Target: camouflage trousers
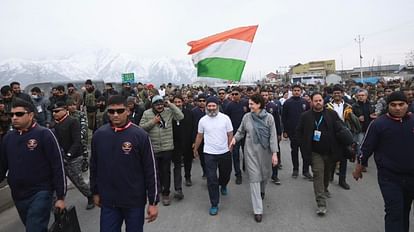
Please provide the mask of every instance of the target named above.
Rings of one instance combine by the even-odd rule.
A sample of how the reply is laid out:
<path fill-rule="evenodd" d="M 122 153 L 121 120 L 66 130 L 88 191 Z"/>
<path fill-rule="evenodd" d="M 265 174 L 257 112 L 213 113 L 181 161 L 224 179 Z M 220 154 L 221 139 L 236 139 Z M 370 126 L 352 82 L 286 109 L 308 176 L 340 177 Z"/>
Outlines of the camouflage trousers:
<path fill-rule="evenodd" d="M 67 176 L 70 180 L 81 193 L 86 197 L 92 197 L 92 195 L 89 184 L 86 183 L 82 175 L 82 172 L 83 156 L 80 156 L 75 158 L 68 161 L 65 161 L 65 171 Z"/>

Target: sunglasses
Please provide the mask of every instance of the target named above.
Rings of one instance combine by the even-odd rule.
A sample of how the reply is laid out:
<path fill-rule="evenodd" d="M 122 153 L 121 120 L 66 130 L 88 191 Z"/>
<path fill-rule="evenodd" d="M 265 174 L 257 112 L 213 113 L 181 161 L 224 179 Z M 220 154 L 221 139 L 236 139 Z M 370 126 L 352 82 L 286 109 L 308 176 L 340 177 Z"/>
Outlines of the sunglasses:
<path fill-rule="evenodd" d="M 239 95 L 239 93 L 232 93 L 233 96 L 235 96 Z"/>
<path fill-rule="evenodd" d="M 120 109 L 109 109 L 106 111 L 110 114 L 115 114 L 115 111 L 117 114 L 121 114 L 125 112 L 127 110 L 124 108 Z"/>
<path fill-rule="evenodd" d="M 26 111 L 24 112 L 11 112 L 7 113 L 12 119 L 14 116 L 19 117 L 25 116 L 23 115 L 30 113 Z"/>
<path fill-rule="evenodd" d="M 225 93 L 224 92 L 220 92 L 219 95 L 224 95 Z"/>
<path fill-rule="evenodd" d="M 199 100 L 199 102 L 206 102 L 206 100 Z"/>

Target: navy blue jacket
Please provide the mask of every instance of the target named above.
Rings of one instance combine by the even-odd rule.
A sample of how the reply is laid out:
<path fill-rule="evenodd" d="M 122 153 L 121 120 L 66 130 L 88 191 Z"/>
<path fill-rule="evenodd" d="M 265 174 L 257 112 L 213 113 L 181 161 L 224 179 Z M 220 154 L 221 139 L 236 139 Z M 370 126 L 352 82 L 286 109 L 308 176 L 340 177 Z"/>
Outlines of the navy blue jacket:
<path fill-rule="evenodd" d="M 8 183 L 11 189 L 13 199 L 16 201 L 26 199 L 41 191 L 56 191 L 57 199 L 64 199 L 66 192 L 66 178 L 63 165 L 62 155 L 57 140 L 52 132 L 48 129 L 35 124 L 31 128 L 24 132 L 14 130 L 7 133 L 3 139 L 1 146 L 2 171 L 0 171 L 0 183 L 4 178 L 4 174 L 8 169 Z"/>
<path fill-rule="evenodd" d="M 267 102 L 265 106 L 266 111 L 272 115 L 274 119 L 276 128 L 277 135 L 281 137 L 282 131 L 281 125 L 279 112 L 280 112 L 279 108 L 276 104 L 272 102 Z"/>
<path fill-rule="evenodd" d="M 196 108 L 193 108 L 191 112 L 192 112 L 193 125 L 192 138 L 193 139 L 192 142 L 193 143 L 195 142 L 196 136 L 198 132 L 198 124 L 201 118 L 206 115 L 205 111 L 202 110 L 198 107 L 194 107 Z"/>
<path fill-rule="evenodd" d="M 299 122 L 300 117 L 302 113 L 310 109 L 308 102 L 304 99 L 300 97 L 292 97 L 290 98 L 284 102 L 283 106 L 282 115 L 282 120 L 284 129 L 285 130 L 283 131 L 288 133 L 289 138 L 293 138 L 297 126 Z"/>
<path fill-rule="evenodd" d="M 147 133 L 141 128 L 132 123 L 128 123 L 123 129 L 113 129 L 110 124 L 106 124 L 99 128 L 94 134 L 92 140 L 92 151 L 90 165 L 90 184 L 92 193 L 100 195 L 101 204 L 108 206 L 127 208 L 136 208 L 145 207 L 147 200 L 152 205 L 158 203 L 159 199 L 159 180 L 157 173 L 155 160 L 150 139 Z"/>
<path fill-rule="evenodd" d="M 229 102 L 225 109 L 225 114 L 228 115 L 231 120 L 233 128 L 233 133 L 235 134 L 237 131 L 241 123 L 244 114 L 250 111 L 248 105 L 248 101 L 244 99 L 242 99 L 238 102 L 231 101 L 230 104 Z"/>
<path fill-rule="evenodd" d="M 378 172 L 396 174 L 406 176 L 414 177 L 414 151 L 412 145 L 414 138 L 414 116 L 408 116 L 408 115 L 401 120 L 392 117 L 386 114 L 372 121 L 368 128 L 365 136 L 361 145 L 361 153 L 359 158 L 360 162 L 363 166 L 367 166 L 369 157 L 374 153 L 374 156 L 378 170 Z"/>

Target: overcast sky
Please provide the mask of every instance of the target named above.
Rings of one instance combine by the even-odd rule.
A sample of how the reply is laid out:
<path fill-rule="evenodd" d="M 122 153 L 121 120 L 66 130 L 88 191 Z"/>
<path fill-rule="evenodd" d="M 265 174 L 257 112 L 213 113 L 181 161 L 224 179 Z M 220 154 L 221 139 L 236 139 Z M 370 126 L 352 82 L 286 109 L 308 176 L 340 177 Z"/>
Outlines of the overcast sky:
<path fill-rule="evenodd" d="M 289 65 L 324 59 L 335 59 L 337 70 L 359 66 L 359 57 L 358 46 L 354 39 L 359 33 L 364 39 L 362 44 L 363 66 L 403 63 L 407 52 L 414 49 L 414 0 L 327 0 L 323 1 L 299 0 L 294 1 L 282 0 L 212 0 L 208 1 L 184 0 L 111 0 L 0 0 L 0 61 L 10 58 L 39 59 L 65 56 L 89 50 L 105 48 L 146 58 L 168 57 L 189 59 L 187 42 L 236 27 L 259 24 L 259 27 L 245 68 L 248 73 L 266 73 Z"/>

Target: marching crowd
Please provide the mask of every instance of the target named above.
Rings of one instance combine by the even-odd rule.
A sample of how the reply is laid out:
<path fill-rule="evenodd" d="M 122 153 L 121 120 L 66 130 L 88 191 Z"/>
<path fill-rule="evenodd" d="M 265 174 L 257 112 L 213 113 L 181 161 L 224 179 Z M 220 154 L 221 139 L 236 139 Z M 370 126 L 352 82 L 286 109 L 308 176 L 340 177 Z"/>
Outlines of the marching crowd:
<path fill-rule="evenodd" d="M 200 159 L 202 174 L 207 183 L 210 204 L 209 215 L 218 215 L 220 196 L 229 195 L 227 187 L 233 170 L 236 185 L 249 182 L 254 220 L 261 223 L 267 183 L 282 184 L 277 172 L 282 168 L 280 146 L 281 138 L 290 139 L 292 169 L 292 178 L 298 178 L 301 169 L 302 177 L 313 182 L 317 212 L 321 217 L 327 213 L 327 199 L 331 197 L 328 187 L 337 172 L 339 176 L 339 185 L 345 190 L 349 190 L 347 167 L 348 162 L 357 162 L 352 176 L 358 181 L 366 170 L 370 156 L 374 154 L 378 172 L 378 181 L 385 203 L 385 231 L 390 232 L 409 232 L 409 215 L 414 196 L 414 154 L 410 142 L 414 141 L 414 108 L 413 85 L 408 81 L 371 84 L 360 84 L 349 82 L 332 86 L 312 85 L 259 85 L 246 87 L 234 86 L 219 88 L 164 85 L 157 89 L 151 84 L 124 84 L 118 93 L 109 82 L 102 90 L 96 89 L 92 81 L 88 79 L 82 89 L 76 89 L 72 83 L 53 87 L 49 95 L 36 86 L 23 94 L 17 81 L 1 88 L 0 109 L 0 182 L 7 177 L 16 208 L 27 231 L 47 231 L 52 204 L 57 209 L 65 209 L 66 176 L 87 199 L 87 209 L 101 207 L 100 231 L 119 231 L 125 221 L 127 231 L 142 231 L 145 218 L 149 223 L 157 219 L 159 202 L 168 207 L 172 198 L 184 199 L 183 184 L 191 187 L 193 159 Z M 90 174 L 89 184 L 82 176 L 89 168 Z"/>

